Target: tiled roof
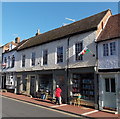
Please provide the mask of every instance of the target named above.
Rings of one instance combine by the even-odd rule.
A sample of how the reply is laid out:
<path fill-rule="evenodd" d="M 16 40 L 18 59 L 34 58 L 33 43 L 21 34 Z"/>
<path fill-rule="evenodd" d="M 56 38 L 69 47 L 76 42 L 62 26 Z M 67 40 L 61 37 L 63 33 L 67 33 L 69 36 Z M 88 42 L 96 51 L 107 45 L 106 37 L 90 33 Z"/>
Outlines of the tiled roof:
<path fill-rule="evenodd" d="M 107 11 L 104 11 L 100 13 L 94 15 L 81 20 L 75 22 L 71 24 L 64 26 L 61 27 L 47 32 L 41 34 L 30 38 L 29 39 L 26 43 L 19 48 L 17 49 L 20 50 L 31 47 L 45 43 L 60 39 L 61 38 L 68 37 L 69 35 L 73 35 L 79 33 L 88 32 L 86 31 L 96 30 L 98 25 L 102 19 L 109 10 L 105 10 Z"/>
<path fill-rule="evenodd" d="M 120 14 L 116 14 L 118 15 L 114 15 L 110 17 L 105 27 L 98 38 L 97 41 L 98 42 L 102 41 L 116 38 L 120 37 Z"/>
<path fill-rule="evenodd" d="M 10 50 L 6 51 L 5 52 L 5 53 L 10 52 L 16 50 L 24 44 L 27 40 L 25 39 L 26 40 L 22 40 L 22 41 L 18 43 L 16 47 L 9 51 Z M 3 52 L 3 54 L 4 54 L 4 53 Z"/>
<path fill-rule="evenodd" d="M 13 42 L 13 41 L 10 42 L 2 46 L 3 47 L 9 47 L 10 44 L 12 44 L 16 46 L 19 44 Z"/>

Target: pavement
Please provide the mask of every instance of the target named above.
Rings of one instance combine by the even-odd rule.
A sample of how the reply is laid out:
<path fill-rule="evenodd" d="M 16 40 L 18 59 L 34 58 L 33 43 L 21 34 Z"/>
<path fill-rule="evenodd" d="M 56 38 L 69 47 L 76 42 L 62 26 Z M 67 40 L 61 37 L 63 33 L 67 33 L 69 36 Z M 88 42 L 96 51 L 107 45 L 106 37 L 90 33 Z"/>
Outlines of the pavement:
<path fill-rule="evenodd" d="M 77 107 L 79 106 L 77 106 L 64 104 L 58 105 L 53 104 L 52 102 L 48 100 L 44 100 L 37 98 L 33 98 L 23 95 L 18 95 L 13 93 L 7 92 L 0 92 L 0 95 L 11 98 L 23 101 L 34 104 L 42 106 L 49 108 L 50 108 L 61 111 L 66 112 L 71 114 L 75 114 L 76 115 L 90 118 L 101 119 L 120 119 L 120 115 L 111 113 L 110 112 L 106 112 L 98 110 L 95 110 L 95 109 L 82 106 Z"/>

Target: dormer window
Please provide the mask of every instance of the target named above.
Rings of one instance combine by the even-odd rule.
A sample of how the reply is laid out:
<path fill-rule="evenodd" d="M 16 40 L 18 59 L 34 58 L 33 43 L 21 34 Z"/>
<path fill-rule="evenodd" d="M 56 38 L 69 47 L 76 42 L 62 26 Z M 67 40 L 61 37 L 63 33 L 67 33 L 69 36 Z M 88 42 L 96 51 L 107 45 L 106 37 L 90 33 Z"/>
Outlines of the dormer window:
<path fill-rule="evenodd" d="M 12 50 L 12 44 L 9 45 L 9 50 Z"/>

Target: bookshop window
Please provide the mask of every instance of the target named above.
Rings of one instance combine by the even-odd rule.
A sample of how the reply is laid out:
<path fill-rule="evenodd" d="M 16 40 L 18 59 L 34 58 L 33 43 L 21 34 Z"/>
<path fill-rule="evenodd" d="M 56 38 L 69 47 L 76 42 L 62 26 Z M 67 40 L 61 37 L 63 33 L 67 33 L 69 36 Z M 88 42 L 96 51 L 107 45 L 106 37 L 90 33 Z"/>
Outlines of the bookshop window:
<path fill-rule="evenodd" d="M 73 96 L 77 95 L 79 92 L 82 96 L 82 99 L 89 100 L 94 100 L 94 75 L 90 73 L 86 74 L 73 74 L 72 85 L 72 90 Z"/>

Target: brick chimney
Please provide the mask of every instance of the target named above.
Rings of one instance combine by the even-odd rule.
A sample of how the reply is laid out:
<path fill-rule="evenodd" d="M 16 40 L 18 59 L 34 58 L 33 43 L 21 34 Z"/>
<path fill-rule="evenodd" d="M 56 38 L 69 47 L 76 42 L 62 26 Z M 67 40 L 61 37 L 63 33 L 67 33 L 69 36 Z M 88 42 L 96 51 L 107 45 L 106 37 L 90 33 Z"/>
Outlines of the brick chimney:
<path fill-rule="evenodd" d="M 36 37 L 38 35 L 40 35 L 40 29 L 38 29 L 36 35 L 35 33 Z"/>
<path fill-rule="evenodd" d="M 20 37 L 16 37 L 15 39 L 15 43 L 19 43 L 20 41 Z"/>

